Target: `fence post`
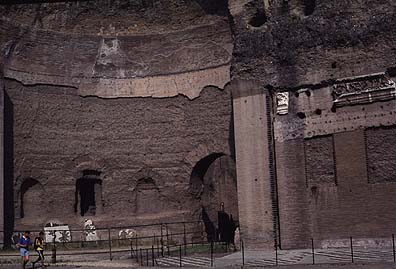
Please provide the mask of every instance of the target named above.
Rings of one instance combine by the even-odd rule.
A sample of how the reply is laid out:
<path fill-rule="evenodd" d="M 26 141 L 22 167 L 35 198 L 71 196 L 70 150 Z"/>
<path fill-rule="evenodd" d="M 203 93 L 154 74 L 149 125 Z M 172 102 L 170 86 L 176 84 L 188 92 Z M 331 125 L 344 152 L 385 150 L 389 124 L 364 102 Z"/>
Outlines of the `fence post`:
<path fill-rule="evenodd" d="M 152 265 L 154 268 L 155 263 L 154 265 L 154 258 L 155 260 L 154 255 L 154 246 L 152 246 Z"/>
<path fill-rule="evenodd" d="M 278 252 L 277 241 L 275 244 L 275 265 L 278 266 Z"/>
<path fill-rule="evenodd" d="M 354 263 L 354 260 L 353 247 L 352 237 L 350 237 L 350 241 L 351 255 L 351 262 Z"/>
<path fill-rule="evenodd" d="M 395 245 L 394 234 L 392 234 L 392 240 L 393 254 L 393 259 L 395 263 L 396 261 Z"/>
<path fill-rule="evenodd" d="M 52 249 L 51 261 L 54 265 L 56 262 L 56 249 L 55 245 Z"/>
<path fill-rule="evenodd" d="M 186 250 L 187 246 L 186 243 L 187 245 L 186 230 L 186 226 L 184 221 L 183 223 L 183 228 L 184 236 L 183 240 L 184 242 L 184 255 L 186 255 Z"/>
<path fill-rule="evenodd" d="M 157 257 L 161 256 L 160 255 L 160 245 L 159 247 L 160 242 L 158 239 L 156 243 Z"/>
<path fill-rule="evenodd" d="M 130 244 L 130 248 L 131 260 L 133 257 L 133 244 L 131 239 Z"/>
<path fill-rule="evenodd" d="M 244 267 L 245 264 L 245 258 L 244 247 L 244 243 L 242 239 L 241 241 L 241 248 L 242 252 L 241 250 L 242 254 L 242 263 Z"/>
<path fill-rule="evenodd" d="M 161 247 L 161 256 L 164 257 L 164 252 L 163 237 L 163 225 L 161 222 L 161 241 L 160 239 Z"/>
<path fill-rule="evenodd" d="M 142 251 L 142 249 L 140 249 L 140 262 L 142 266 L 144 265 Z"/>
<path fill-rule="evenodd" d="M 182 248 L 180 244 L 179 246 L 179 255 L 180 267 L 182 267 Z"/>
<path fill-rule="evenodd" d="M 56 238 L 56 230 L 54 230 L 53 233 L 53 243 L 52 254 L 51 259 L 53 264 L 54 263 L 55 265 L 56 261 L 56 240 L 55 242 Z"/>
<path fill-rule="evenodd" d="M 137 252 L 138 246 L 138 236 L 136 232 L 135 239 L 135 248 Z"/>
<path fill-rule="evenodd" d="M 146 247 L 146 265 L 149 266 L 149 257 L 148 250 Z"/>
<path fill-rule="evenodd" d="M 313 238 L 311 238 L 311 242 L 312 256 L 312 264 L 315 264 L 315 257 L 314 246 L 314 242 Z"/>
<path fill-rule="evenodd" d="M 167 224 L 165 224 L 166 228 L 166 237 L 167 243 L 166 241 L 167 245 L 167 250 L 168 256 L 170 256 L 169 243 L 169 233 Z"/>
<path fill-rule="evenodd" d="M 111 236 L 111 228 L 108 228 L 108 236 L 109 250 L 110 260 L 112 260 L 112 251 Z"/>
<path fill-rule="evenodd" d="M 210 248 L 210 253 L 211 263 L 211 267 L 213 267 L 213 241 L 211 241 Z"/>
<path fill-rule="evenodd" d="M 204 242 L 204 234 L 203 225 L 202 221 L 200 221 L 201 235 L 201 243 L 203 246 Z"/>

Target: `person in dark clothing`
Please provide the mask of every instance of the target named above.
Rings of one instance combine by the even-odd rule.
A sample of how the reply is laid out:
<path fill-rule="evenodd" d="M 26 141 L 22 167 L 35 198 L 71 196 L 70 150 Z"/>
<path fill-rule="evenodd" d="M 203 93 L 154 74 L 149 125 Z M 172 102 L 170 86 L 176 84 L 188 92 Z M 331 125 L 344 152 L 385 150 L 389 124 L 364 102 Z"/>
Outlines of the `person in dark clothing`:
<path fill-rule="evenodd" d="M 230 231 L 229 230 L 230 234 L 230 244 L 231 242 L 234 246 L 235 244 L 235 239 L 234 241 L 235 235 L 235 231 L 237 227 L 237 226 L 233 218 L 232 214 L 230 214 L 230 229 L 229 227 Z"/>
<path fill-rule="evenodd" d="M 40 231 L 39 236 L 35 238 L 34 243 L 34 248 L 37 253 L 38 253 L 38 257 L 36 261 L 32 262 L 32 269 L 34 269 L 36 263 L 40 261 L 43 269 L 45 267 L 44 262 L 44 252 L 43 254 L 44 248 L 44 232 Z"/>
<path fill-rule="evenodd" d="M 217 230 L 215 226 L 212 221 L 211 221 L 209 216 L 204 207 L 202 207 L 202 219 L 204 223 L 207 236 L 207 241 L 210 242 L 215 242 L 217 237 Z"/>
<path fill-rule="evenodd" d="M 230 220 L 229 216 L 226 212 L 222 211 L 218 211 L 218 224 L 219 238 L 220 242 L 224 242 L 228 243 L 230 242 L 229 233 L 229 226 Z"/>
<path fill-rule="evenodd" d="M 22 269 L 25 269 L 25 267 L 29 260 L 29 246 L 33 244 L 32 243 L 30 239 L 30 233 L 29 231 L 25 231 L 23 236 L 22 236 L 17 244 L 17 247 L 19 247 L 22 260 Z"/>

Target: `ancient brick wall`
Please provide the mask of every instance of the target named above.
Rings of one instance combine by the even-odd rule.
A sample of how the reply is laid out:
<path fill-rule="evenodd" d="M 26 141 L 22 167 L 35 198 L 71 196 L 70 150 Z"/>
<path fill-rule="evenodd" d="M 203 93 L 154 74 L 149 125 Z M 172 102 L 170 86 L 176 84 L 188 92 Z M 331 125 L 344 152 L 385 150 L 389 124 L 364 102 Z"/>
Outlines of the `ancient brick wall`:
<path fill-rule="evenodd" d="M 30 226 L 41 226 L 50 220 L 57 220 L 78 228 L 87 216 L 80 216 L 80 208 L 75 209 L 76 195 L 76 180 L 82 176 L 83 171 L 88 169 L 100 172 L 101 188 L 101 200 L 96 199 L 97 209 L 101 203 L 101 210 L 94 216 L 89 216 L 99 225 L 123 225 L 173 220 L 198 219 L 200 204 L 190 192 L 190 177 L 194 164 L 210 153 L 217 152 L 230 155 L 232 151 L 231 114 L 230 93 L 211 87 L 204 89 L 200 97 L 192 101 L 183 96 L 161 99 L 146 98 L 102 99 L 95 97 L 79 97 L 73 88 L 50 86 L 26 86 L 11 80 L 6 80 L 6 91 L 12 103 L 14 143 L 15 214 L 17 227 Z M 28 177 L 38 181 L 25 194 L 24 217 L 21 218 L 20 194 L 23 183 Z M 145 182 L 145 178 L 150 178 L 149 183 Z"/>
<path fill-rule="evenodd" d="M 379 130 L 369 128 L 395 125 L 394 108 L 394 85 L 387 80 L 395 75 L 395 30 L 394 1 L 331 1 L 231 0 L 228 5 L 233 18 L 234 48 L 231 75 L 233 80 L 253 80 L 270 92 L 275 105 L 268 121 L 272 124 L 276 160 L 275 183 L 278 189 L 278 197 L 273 197 L 272 202 L 279 210 L 273 211 L 273 221 L 279 220 L 279 234 L 281 247 L 288 248 L 309 246 L 311 237 L 318 239 L 317 244 L 325 243 L 324 239 L 352 236 L 363 237 L 389 236 L 394 217 L 390 214 L 394 209 L 390 167 L 393 162 L 392 149 L 383 153 L 385 147 L 392 148 L 391 129 Z M 265 157 L 259 160 L 268 171 L 272 169 Z M 248 141 L 236 138 L 236 149 Z M 268 188 L 260 194 L 269 199 Z M 249 88 L 243 94 L 249 95 Z"/>
<path fill-rule="evenodd" d="M 396 130 L 395 126 L 387 127 L 383 126 L 385 127 L 381 127 L 366 129 L 365 135 L 366 141 L 367 163 L 368 183 L 391 183 L 396 181 L 396 171 L 395 167 L 396 163 L 396 156 L 395 152 L 396 148 Z"/>
<path fill-rule="evenodd" d="M 342 240 L 351 237 L 364 239 L 373 244 L 373 238 L 391 237 L 396 219 L 392 213 L 396 208 L 394 177 L 393 168 L 395 163 L 393 153 L 396 147 L 394 141 L 396 121 L 394 115 L 396 101 L 392 93 L 384 93 L 388 88 L 372 82 L 379 81 L 371 75 L 351 81 L 317 89 L 304 89 L 288 93 L 287 113 L 276 115 L 274 123 L 274 134 L 276 142 L 276 154 L 279 195 L 280 237 L 282 248 L 306 247 L 310 245 L 310 238 L 314 238 L 316 246 L 341 244 Z M 366 87 L 371 88 L 371 99 L 365 99 Z M 349 89 L 348 95 L 340 95 L 339 89 Z M 388 77 L 390 88 L 394 90 L 393 78 Z M 343 103 L 338 102 L 347 96 L 348 102 Z M 380 98 L 377 93 L 381 92 Z"/>
<path fill-rule="evenodd" d="M 230 79 L 229 66 L 233 47 L 230 28 L 226 14 L 208 13 L 207 6 L 192 2 L 170 1 L 166 7 L 154 6 L 145 11 L 139 2 L 121 0 L 99 2 L 95 1 L 68 3 L 52 3 L 33 5 L 0 5 L 1 23 L 0 48 L 5 59 L 4 72 L 6 77 L 17 79 L 25 84 L 41 83 L 72 86 L 77 88 L 80 95 L 87 96 L 93 95 L 107 98 L 152 96 L 157 97 L 167 97 L 182 94 L 192 99 L 198 97 L 201 90 L 208 84 L 222 88 Z M 191 23 L 186 26 L 182 21 Z"/>
<path fill-rule="evenodd" d="M 199 161 L 213 153 L 228 159 L 227 165 L 218 167 L 215 160 L 206 177 L 214 181 L 223 179 L 209 172 L 215 170 L 220 175 L 227 175 L 227 183 L 217 184 L 213 195 L 220 200 L 229 200 L 219 188 L 230 183 L 232 192 L 236 193 L 231 100 L 230 92 L 221 89 L 230 79 L 229 69 L 233 46 L 225 2 L 214 4 L 207 1 L 169 1 L 166 5 L 161 1 L 80 1 L 51 3 L 0 5 L 0 46 L 2 66 L 1 71 L 6 79 L 6 167 L 7 194 L 5 205 L 9 213 L 7 229 L 29 227 L 39 227 L 50 221 L 66 223 L 79 229 L 86 217 L 92 218 L 97 225 L 127 225 L 163 221 L 199 219 L 202 205 L 218 208 L 218 199 L 214 204 L 202 203 L 202 196 L 196 196 L 191 185 L 192 170 Z M 231 199 L 230 206 L 234 213 L 237 202 Z"/>
<path fill-rule="evenodd" d="M 236 125 L 239 214 L 242 218 L 241 233 L 251 246 L 262 243 L 268 247 L 279 239 L 283 248 L 306 247 L 314 237 L 317 244 L 330 244 L 341 237 L 373 237 L 390 236 L 392 223 L 394 178 L 395 81 L 396 2 L 391 0 L 371 1 L 229 0 L 227 6 L 225 1 L 169 1 L 165 7 L 163 1 L 128 1 L 120 0 L 30 5 L 0 6 L 0 47 L 6 81 L 5 115 L 7 130 L 6 177 L 13 180 L 15 192 L 6 192 L 7 211 L 14 205 L 18 225 L 44 224 L 48 219 L 32 219 L 31 212 L 53 213 L 50 207 L 21 203 L 21 196 L 31 200 L 43 193 L 52 194 L 41 202 L 57 205 L 55 217 L 74 226 L 83 219 L 78 210 L 96 211 L 95 220 L 102 224 L 141 222 L 198 214 L 202 199 L 212 194 L 197 195 L 191 183 L 196 165 L 208 156 L 234 156 L 232 119 Z M 207 177 L 215 177 L 221 160 L 206 164 Z M 81 200 L 81 190 L 95 190 L 95 195 Z M 201 187 L 210 186 L 210 180 L 200 175 Z M 126 217 L 113 216 L 118 211 L 128 212 Z M 230 199 L 217 189 L 220 199 Z M 232 182 L 234 174 L 229 172 L 228 182 Z M 87 179 L 89 183 L 75 183 L 80 179 Z M 100 201 L 93 210 L 92 200 Z M 226 85 L 231 85 L 226 91 L 218 91 Z M 155 199 L 159 204 L 145 205 Z M 232 161 L 225 166 L 233 169 Z"/>

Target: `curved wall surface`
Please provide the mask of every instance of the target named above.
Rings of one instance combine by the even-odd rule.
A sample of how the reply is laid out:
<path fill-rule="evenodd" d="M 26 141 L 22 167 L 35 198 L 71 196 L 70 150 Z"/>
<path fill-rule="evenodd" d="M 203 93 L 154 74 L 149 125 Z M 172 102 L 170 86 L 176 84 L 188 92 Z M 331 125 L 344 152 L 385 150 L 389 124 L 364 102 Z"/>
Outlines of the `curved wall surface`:
<path fill-rule="evenodd" d="M 93 1 L 87 2 L 0 6 L 0 43 L 5 81 L 7 128 L 6 146 L 13 151 L 8 156 L 7 176 L 13 183 L 13 194 L 6 198 L 6 206 L 14 208 L 14 228 L 39 227 L 54 219 L 79 229 L 86 218 L 91 218 L 99 226 L 127 225 L 165 221 L 198 219 L 201 208 L 200 200 L 191 193 L 190 179 L 193 168 L 199 160 L 213 153 L 233 156 L 233 139 L 230 92 L 221 90 L 230 79 L 229 73 L 232 50 L 231 30 L 227 18 L 215 9 L 213 14 L 195 1 L 172 3 L 168 6 L 142 6 L 132 1 L 104 1 L 102 6 Z M 84 198 L 81 193 L 89 191 L 95 193 Z M 36 201 L 30 197 L 45 195 Z"/>
<path fill-rule="evenodd" d="M 59 23 L 55 18 L 73 16 L 67 13 L 68 9 L 63 5 L 64 10 L 52 9 L 46 12 L 57 12 L 49 19 L 34 9 L 34 5 L 23 5 L 7 11 L 14 13 L 7 13 L 6 7 L 2 8 L 0 45 L 4 56 L 5 65 L 4 72 L 6 77 L 16 79 L 25 84 L 53 84 L 77 87 L 80 95 L 85 96 L 93 95 L 106 98 L 147 96 L 166 97 L 182 94 L 192 99 L 198 97 L 203 87 L 210 85 L 222 88 L 230 79 L 229 72 L 232 50 L 232 42 L 229 24 L 223 16 L 209 16 L 200 9 L 196 11 L 191 8 L 189 17 L 182 16 L 179 20 L 194 19 L 195 24 L 166 29 L 162 29 L 164 25 L 156 23 L 147 25 L 147 32 L 138 32 L 128 28 L 129 24 L 144 22 L 145 18 L 128 17 L 124 13 L 125 19 L 116 29 L 112 24 L 118 15 L 100 14 L 100 10 L 95 12 L 95 5 L 90 7 L 90 12 L 85 19 L 76 21 L 73 29 L 67 28 L 67 19 L 64 27 L 54 28 L 51 24 Z M 113 27 L 111 31 L 97 30 L 94 21 L 103 15 L 101 24 Z M 36 23 L 37 17 L 41 18 L 41 23 Z M 26 22 L 22 23 L 20 17 L 25 18 Z"/>

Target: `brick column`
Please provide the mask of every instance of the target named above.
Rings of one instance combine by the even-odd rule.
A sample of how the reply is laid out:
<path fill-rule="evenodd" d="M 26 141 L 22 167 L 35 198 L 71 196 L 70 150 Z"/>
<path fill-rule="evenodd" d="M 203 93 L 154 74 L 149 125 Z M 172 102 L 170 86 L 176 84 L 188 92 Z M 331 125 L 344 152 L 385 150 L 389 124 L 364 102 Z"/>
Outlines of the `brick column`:
<path fill-rule="evenodd" d="M 267 94 L 257 83 L 251 81 L 233 80 L 230 85 L 233 96 L 233 105 L 235 136 L 236 160 L 238 192 L 238 203 L 241 234 L 241 238 L 248 249 L 267 248 L 272 248 L 274 244 L 274 226 L 272 208 L 270 166 L 270 158 L 268 133 Z"/>

